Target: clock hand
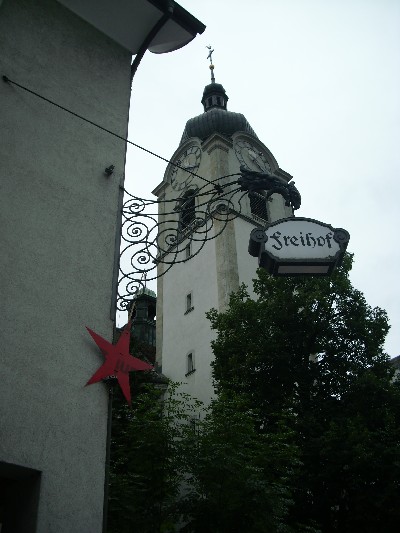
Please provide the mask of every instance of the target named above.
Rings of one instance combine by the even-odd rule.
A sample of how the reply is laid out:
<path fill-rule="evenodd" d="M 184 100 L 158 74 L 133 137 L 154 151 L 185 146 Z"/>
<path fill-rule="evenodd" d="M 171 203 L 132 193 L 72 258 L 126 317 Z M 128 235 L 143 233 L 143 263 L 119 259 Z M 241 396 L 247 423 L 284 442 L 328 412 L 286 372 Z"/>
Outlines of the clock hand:
<path fill-rule="evenodd" d="M 260 164 L 258 160 L 261 154 L 262 153 L 257 154 L 252 150 L 248 150 L 248 155 L 249 157 L 255 165 L 257 165 L 260 170 L 263 171 L 264 171 L 264 169 Z"/>
<path fill-rule="evenodd" d="M 254 159 L 253 162 L 257 165 L 259 169 L 263 172 L 265 171 L 265 168 L 262 167 L 258 161 L 258 159 Z"/>

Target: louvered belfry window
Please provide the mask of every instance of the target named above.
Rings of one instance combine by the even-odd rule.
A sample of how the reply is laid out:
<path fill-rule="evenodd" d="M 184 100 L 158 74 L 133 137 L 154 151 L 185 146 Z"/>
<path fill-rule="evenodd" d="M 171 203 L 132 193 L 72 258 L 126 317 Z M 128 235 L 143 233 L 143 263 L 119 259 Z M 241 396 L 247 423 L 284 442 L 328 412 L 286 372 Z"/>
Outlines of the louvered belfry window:
<path fill-rule="evenodd" d="M 250 202 L 250 207 L 252 215 L 253 215 L 266 221 L 268 221 L 267 203 L 266 198 L 262 195 L 254 192 L 249 194 Z"/>

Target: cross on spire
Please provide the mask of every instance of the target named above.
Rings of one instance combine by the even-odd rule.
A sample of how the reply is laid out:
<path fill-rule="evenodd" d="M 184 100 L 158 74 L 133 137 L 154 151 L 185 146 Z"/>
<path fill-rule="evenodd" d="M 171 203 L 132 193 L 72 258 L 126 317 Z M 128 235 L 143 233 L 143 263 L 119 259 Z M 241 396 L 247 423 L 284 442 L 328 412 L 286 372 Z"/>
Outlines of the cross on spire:
<path fill-rule="evenodd" d="M 208 59 L 210 60 L 210 64 L 209 67 L 211 71 L 211 82 L 214 83 L 215 83 L 214 70 L 214 66 L 212 62 L 212 52 L 213 54 L 214 50 L 211 45 L 205 47 L 209 50 L 209 52 L 207 58 Z"/>

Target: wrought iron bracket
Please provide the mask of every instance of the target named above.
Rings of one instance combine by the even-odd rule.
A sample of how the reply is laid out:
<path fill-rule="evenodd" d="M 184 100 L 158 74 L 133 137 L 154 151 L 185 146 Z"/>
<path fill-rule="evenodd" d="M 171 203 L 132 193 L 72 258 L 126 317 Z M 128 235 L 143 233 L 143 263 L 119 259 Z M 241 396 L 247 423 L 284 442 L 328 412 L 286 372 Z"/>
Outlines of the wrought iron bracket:
<path fill-rule="evenodd" d="M 266 191 L 266 200 L 274 193 L 282 194 L 287 204 L 297 210 L 301 202 L 300 194 L 294 185 L 288 184 L 281 178 L 263 173 L 249 171 L 242 167 L 240 179 L 223 184 L 215 180 L 193 190 L 193 195 L 185 195 L 167 200 L 163 199 L 145 199 L 137 197 L 125 190 L 125 199 L 122 209 L 121 246 L 119 269 L 117 308 L 120 311 L 126 310 L 130 302 L 140 290 L 145 288 L 147 283 L 164 275 L 176 264 L 188 261 L 200 253 L 207 241 L 214 239 L 222 233 L 229 222 L 242 214 L 243 198 L 257 191 Z M 188 244 L 191 251 L 187 255 Z"/>

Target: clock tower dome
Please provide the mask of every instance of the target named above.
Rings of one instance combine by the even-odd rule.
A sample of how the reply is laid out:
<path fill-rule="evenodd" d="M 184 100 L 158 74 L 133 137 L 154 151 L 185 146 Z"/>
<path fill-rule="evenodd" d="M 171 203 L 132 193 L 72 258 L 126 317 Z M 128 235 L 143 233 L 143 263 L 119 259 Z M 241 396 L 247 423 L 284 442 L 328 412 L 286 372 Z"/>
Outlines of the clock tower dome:
<path fill-rule="evenodd" d="M 257 227 L 265 227 L 267 223 L 293 216 L 293 210 L 279 193 L 268 196 L 264 191 L 248 193 L 239 190 L 238 179 L 242 170 L 266 173 L 286 184 L 291 180 L 291 176 L 280 168 L 274 156 L 257 136 L 244 115 L 227 110 L 228 97 L 223 86 L 215 81 L 212 70 L 212 83 L 205 87 L 201 100 L 205 112 L 187 121 L 180 143 L 165 172 L 163 180 L 152 193 L 158 197 L 159 207 L 157 314 L 157 361 L 164 375 L 174 381 L 183 383 L 185 391 L 208 404 L 214 393 L 211 372 L 212 352 L 210 344 L 215 335 L 205 315 L 212 307 L 222 311 L 228 306 L 230 294 L 238 289 L 241 283 L 245 283 L 252 295 L 252 281 L 256 276 L 257 260 L 249 255 L 247 249 L 251 230 Z"/>

